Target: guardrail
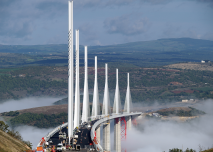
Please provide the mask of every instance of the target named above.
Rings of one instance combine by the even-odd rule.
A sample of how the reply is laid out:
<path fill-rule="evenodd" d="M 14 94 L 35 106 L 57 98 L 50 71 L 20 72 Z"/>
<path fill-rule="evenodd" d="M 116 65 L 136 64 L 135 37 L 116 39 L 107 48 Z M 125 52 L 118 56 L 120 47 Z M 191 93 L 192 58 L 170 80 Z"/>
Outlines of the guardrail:
<path fill-rule="evenodd" d="M 116 115 L 112 115 L 108 117 L 107 115 L 105 118 L 104 118 L 97 121 L 92 127 L 90 135 L 91 135 L 91 139 L 93 142 L 94 146 L 97 151 L 104 152 L 104 150 L 100 143 L 99 144 L 99 140 L 98 143 L 95 138 L 95 130 L 99 125 L 108 120 L 122 117 L 132 116 L 136 115 L 140 115 L 143 113 L 139 112 L 135 112 L 137 113 L 127 113 Z"/>
<path fill-rule="evenodd" d="M 64 123 L 64 124 L 58 126 L 44 137 L 45 141 L 47 141 L 56 133 L 65 127 L 68 126 L 68 123 Z M 40 141 L 37 146 L 37 147 L 41 146 L 40 143 L 41 145 L 41 141 Z"/>

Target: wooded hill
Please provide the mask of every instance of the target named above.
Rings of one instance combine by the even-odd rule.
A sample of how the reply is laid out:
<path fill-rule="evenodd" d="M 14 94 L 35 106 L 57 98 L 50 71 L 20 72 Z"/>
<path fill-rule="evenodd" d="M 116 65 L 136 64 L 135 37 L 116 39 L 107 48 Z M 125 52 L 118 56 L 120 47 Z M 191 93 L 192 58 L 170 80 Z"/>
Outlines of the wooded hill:
<path fill-rule="evenodd" d="M 127 72 L 131 73 L 130 74 L 130 85 L 132 97 L 133 102 L 142 102 L 151 103 L 156 100 L 162 103 L 171 102 L 181 101 L 183 99 L 202 99 L 213 98 L 213 78 L 212 80 L 213 71 L 199 70 L 182 69 L 163 67 L 155 68 L 123 67 L 119 67 L 119 84 L 121 97 L 121 101 L 124 102 L 125 98 L 127 81 Z M 67 67 L 45 66 L 32 66 L 28 67 L 14 68 L 4 69 L 0 69 L 0 100 L 14 99 L 18 99 L 31 96 L 56 96 L 67 95 Z M 112 100 L 113 102 L 115 85 L 116 84 L 115 75 L 116 68 L 112 66 L 109 70 L 109 84 L 111 102 Z M 105 80 L 105 69 L 99 66 L 98 71 L 98 81 L 99 87 L 100 101 L 102 101 L 102 97 L 104 88 Z M 89 78 L 89 91 L 93 93 L 94 81 L 94 68 L 90 66 L 88 70 Z M 84 69 L 82 66 L 80 69 L 80 87 L 82 93 L 83 91 L 84 83 Z M 92 95 L 90 95 L 90 102 L 92 102 Z M 81 101 L 83 99 L 81 96 Z M 199 63 L 196 64 L 200 65 Z"/>
<path fill-rule="evenodd" d="M 174 108 L 170 108 L 162 109 L 155 112 L 158 113 L 163 116 L 174 116 L 187 117 L 196 116 L 200 116 L 205 114 L 205 112 L 199 110 L 192 107 L 172 107 Z"/>

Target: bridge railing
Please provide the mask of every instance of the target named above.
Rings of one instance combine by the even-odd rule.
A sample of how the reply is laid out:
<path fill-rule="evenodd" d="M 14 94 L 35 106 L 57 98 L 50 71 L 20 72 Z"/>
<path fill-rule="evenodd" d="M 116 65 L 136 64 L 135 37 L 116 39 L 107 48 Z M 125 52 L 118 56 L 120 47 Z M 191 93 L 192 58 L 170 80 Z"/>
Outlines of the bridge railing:
<path fill-rule="evenodd" d="M 64 123 L 64 124 L 58 126 L 50 132 L 44 137 L 45 141 L 47 141 L 56 133 L 65 127 L 68 126 L 68 123 Z M 40 145 L 41 143 L 40 141 L 37 146 L 38 147 L 42 145 Z"/>

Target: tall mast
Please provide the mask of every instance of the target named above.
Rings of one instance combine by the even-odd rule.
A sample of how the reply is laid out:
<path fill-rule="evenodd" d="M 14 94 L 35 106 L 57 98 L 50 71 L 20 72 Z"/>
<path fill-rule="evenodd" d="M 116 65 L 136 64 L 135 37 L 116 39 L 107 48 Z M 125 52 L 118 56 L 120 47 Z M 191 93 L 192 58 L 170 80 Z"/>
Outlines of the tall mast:
<path fill-rule="evenodd" d="M 69 144 L 70 142 L 70 138 L 73 137 L 73 2 L 74 1 L 70 0 L 68 2 L 68 130 Z"/>
<path fill-rule="evenodd" d="M 97 117 L 100 113 L 98 112 L 100 112 L 99 108 L 100 110 L 99 103 L 99 95 L 98 88 L 97 73 L 97 56 L 95 56 L 95 77 L 94 86 L 93 101 L 92 118 L 93 116 L 93 118 L 97 118 Z"/>
<path fill-rule="evenodd" d="M 82 118 L 82 122 L 86 122 L 88 121 L 88 117 L 90 116 L 89 99 L 88 83 L 88 65 L 87 61 L 88 63 L 87 58 L 87 46 L 85 46 L 85 74 L 84 89 L 83 103 Z"/>
<path fill-rule="evenodd" d="M 79 30 L 76 30 L 76 48 L 75 46 L 76 50 L 76 77 L 75 81 L 76 79 L 75 88 L 75 108 L 74 123 L 74 128 L 79 127 L 80 119 L 80 95 L 79 80 Z"/>
<path fill-rule="evenodd" d="M 130 113 L 132 109 L 132 102 L 130 88 L 129 77 L 129 73 L 127 73 L 127 87 L 126 96 L 124 108 L 124 112 Z"/>
<path fill-rule="evenodd" d="M 109 115 L 111 111 L 110 110 L 110 100 L 109 96 L 108 81 L 108 66 L 109 65 L 105 64 L 105 86 L 104 93 L 103 102 L 102 115 Z"/>
<path fill-rule="evenodd" d="M 115 93 L 114 102 L 113 109 L 113 113 L 118 114 L 120 113 L 121 109 L 120 93 L 119 89 L 118 74 L 118 69 L 116 69 L 116 86 Z"/>

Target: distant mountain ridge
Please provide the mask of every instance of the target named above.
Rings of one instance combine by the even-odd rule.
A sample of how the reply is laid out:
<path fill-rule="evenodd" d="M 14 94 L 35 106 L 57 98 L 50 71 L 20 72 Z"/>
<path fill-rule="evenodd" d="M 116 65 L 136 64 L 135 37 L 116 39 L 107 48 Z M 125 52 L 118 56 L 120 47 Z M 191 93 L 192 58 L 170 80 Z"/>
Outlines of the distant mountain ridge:
<path fill-rule="evenodd" d="M 175 49 L 173 51 L 179 51 L 187 49 L 194 49 L 198 50 L 203 49 L 209 49 L 213 50 L 213 41 L 200 39 L 184 38 L 168 38 L 166 39 L 162 39 L 147 41 L 130 42 L 121 44 L 108 45 L 104 46 L 88 46 L 90 49 L 90 51 L 94 52 L 106 50 L 113 50 L 118 48 L 121 49 L 129 49 L 136 50 L 143 49 L 155 51 L 172 51 L 171 49 Z M 52 53 L 67 52 L 67 44 L 47 44 L 45 45 L 0 45 L 0 52 L 11 53 L 30 53 L 28 52 L 35 53 L 41 53 L 43 54 L 48 53 Z M 80 49 L 80 51 L 83 52 L 83 47 L 81 44 Z"/>
<path fill-rule="evenodd" d="M 122 44 L 103 46 L 92 46 L 92 48 L 104 48 L 104 47 L 108 48 L 113 47 L 120 48 L 118 47 L 127 48 L 131 48 L 136 50 L 141 49 L 146 49 L 154 51 L 172 51 L 169 49 L 175 49 L 176 51 L 178 50 L 180 51 L 186 49 L 197 49 L 208 48 L 212 50 L 213 48 L 213 41 L 207 40 L 198 39 L 186 38 L 171 38 L 167 39 L 161 39 L 148 41 L 144 41 L 132 42 Z"/>
<path fill-rule="evenodd" d="M 104 66 L 104 63 L 109 63 L 109 66 L 139 66 L 148 67 L 159 66 L 182 62 L 199 62 L 202 60 L 208 60 L 212 61 L 213 51 L 213 41 L 207 40 L 187 38 L 171 38 L 169 39 L 163 39 L 148 41 L 133 42 L 122 44 L 111 45 L 103 46 L 88 46 L 88 60 L 89 66 L 94 66 L 94 56 L 98 56 L 98 60 L 99 66 Z M 49 44 L 47 45 L 0 45 L 0 61 L 3 67 L 8 66 L 12 66 L 41 65 L 53 65 L 66 66 L 68 62 L 67 54 L 68 46 L 67 44 Z M 80 49 L 80 63 L 83 67 L 84 48 L 81 44 Z M 12 56 L 16 56 L 13 54 L 16 54 L 18 61 L 17 59 L 15 63 L 11 57 Z M 13 53 L 6 55 L 3 57 L 2 53 Z M 74 48 L 75 51 L 75 45 Z"/>

